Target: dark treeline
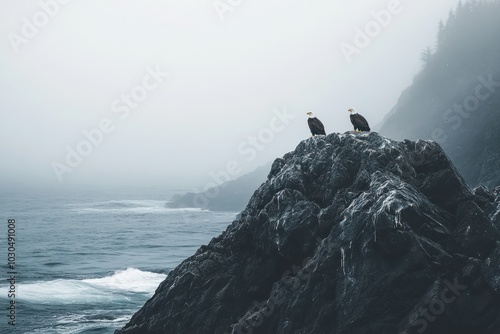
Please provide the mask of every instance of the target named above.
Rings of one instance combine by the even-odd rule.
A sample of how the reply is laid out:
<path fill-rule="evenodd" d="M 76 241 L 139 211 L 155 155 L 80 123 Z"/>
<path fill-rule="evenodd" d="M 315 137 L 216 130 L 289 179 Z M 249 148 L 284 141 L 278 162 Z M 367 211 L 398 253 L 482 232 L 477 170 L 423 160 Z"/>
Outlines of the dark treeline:
<path fill-rule="evenodd" d="M 448 87 L 451 93 L 458 93 L 460 88 L 465 89 L 464 80 L 483 72 L 498 72 L 500 67 L 500 0 L 471 1 L 464 3 L 460 2 L 455 10 L 451 10 L 446 23 L 440 22 L 438 26 L 437 40 L 435 48 L 429 47 L 423 51 L 421 59 L 424 63 L 424 70 L 416 77 L 415 84 L 423 83 L 432 90 L 437 87 L 440 92 L 444 85 Z M 450 85 L 453 81 L 456 85 Z"/>
<path fill-rule="evenodd" d="M 451 10 L 447 21 L 438 23 L 436 45 L 423 50 L 421 57 L 423 68 L 415 77 L 412 85 L 403 92 L 397 104 L 383 122 L 380 133 L 396 139 L 431 139 L 440 143 L 467 181 L 473 185 L 482 184 L 490 186 L 500 185 L 500 172 L 497 167 L 500 163 L 500 84 L 500 0 L 460 2 L 456 9 Z"/>

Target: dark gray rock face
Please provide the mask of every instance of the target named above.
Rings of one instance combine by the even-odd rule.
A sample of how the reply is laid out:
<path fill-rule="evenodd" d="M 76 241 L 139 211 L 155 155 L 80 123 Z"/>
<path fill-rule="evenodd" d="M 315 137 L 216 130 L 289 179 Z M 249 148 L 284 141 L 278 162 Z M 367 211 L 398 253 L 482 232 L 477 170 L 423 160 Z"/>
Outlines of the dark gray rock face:
<path fill-rule="evenodd" d="M 394 142 L 375 133 L 361 134 L 347 133 L 316 137 L 301 142 L 295 150 L 274 162 L 267 180 L 254 194 L 240 218 L 232 223 L 224 233 L 199 250 L 170 273 L 155 294 L 118 334 L 149 333 L 278 333 L 282 334 L 301 333 L 411 334 L 415 333 L 448 334 L 500 334 L 500 188 L 493 192 L 485 188 L 470 190 L 437 143 L 424 141 Z"/>

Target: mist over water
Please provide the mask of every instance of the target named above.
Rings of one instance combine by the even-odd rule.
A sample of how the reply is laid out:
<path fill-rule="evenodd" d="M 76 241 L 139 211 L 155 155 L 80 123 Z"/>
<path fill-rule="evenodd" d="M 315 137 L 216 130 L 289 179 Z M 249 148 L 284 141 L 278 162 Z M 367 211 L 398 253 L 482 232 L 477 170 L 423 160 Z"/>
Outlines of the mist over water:
<path fill-rule="evenodd" d="M 393 106 L 401 91 L 408 86 L 421 66 L 420 54 L 426 47 L 435 45 L 437 25 L 459 1 L 453 0 L 436 2 L 380 0 L 356 4 L 345 0 L 308 3 L 304 1 L 242 2 L 209 1 L 196 4 L 178 0 L 166 2 L 157 1 L 106 3 L 95 0 L 84 1 L 31 0 L 4 4 L 0 17 L 0 34 L 6 38 L 0 45 L 0 61 L 4 74 L 0 80 L 0 127 L 2 135 L 0 150 L 4 163 L 0 164 L 0 183 L 39 184 L 48 187 L 83 185 L 159 185 L 201 187 L 211 180 L 209 174 L 224 170 L 231 161 L 239 162 L 241 175 L 295 148 L 298 143 L 309 136 L 305 112 L 312 110 L 324 122 L 327 133 L 351 130 L 347 109 L 353 106 L 375 126 Z M 275 111 L 285 109 L 295 117 L 283 126 L 274 123 Z M 270 141 L 261 131 L 276 128 Z M 255 155 L 244 154 L 253 147 Z"/>
<path fill-rule="evenodd" d="M 7 217 L 16 219 L 16 322 L 15 333 L 85 333 L 89 331 L 97 333 L 110 333 L 124 325 L 152 294 L 170 271 L 212 238 L 220 234 L 235 217 L 236 212 L 213 212 L 196 209 L 165 209 L 166 199 L 173 193 L 164 189 L 138 188 L 127 191 L 123 189 L 93 189 L 88 187 L 70 192 L 58 192 L 29 189 L 22 190 L 8 189 L 0 195 L 0 218 L 3 222 Z M 6 291 L 10 288 L 5 281 L 0 286 L 0 304 L 5 311 L 9 300 Z M 14 333 L 3 315 L 0 327 L 2 333 Z"/>

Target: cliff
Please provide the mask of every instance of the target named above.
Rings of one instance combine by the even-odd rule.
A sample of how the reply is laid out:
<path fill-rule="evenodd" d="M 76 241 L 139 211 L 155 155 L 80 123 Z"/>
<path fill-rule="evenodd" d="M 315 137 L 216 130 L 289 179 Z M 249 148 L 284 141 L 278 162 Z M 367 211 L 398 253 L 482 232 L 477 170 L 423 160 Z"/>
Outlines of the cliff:
<path fill-rule="evenodd" d="M 500 334 L 500 189 L 469 188 L 438 144 L 428 141 L 392 141 L 375 133 L 363 134 L 345 133 L 311 138 L 300 143 L 294 151 L 275 161 L 265 183 L 255 192 L 241 216 L 222 233 L 171 272 L 152 297 L 117 334 L 148 333 L 283 333 L 341 333 L 372 334 L 383 333 Z"/>
<path fill-rule="evenodd" d="M 384 120 L 378 132 L 388 137 L 401 140 L 431 139 L 439 143 L 466 181 L 473 186 L 481 185 L 492 187 L 500 186 L 500 128 L 500 40 L 498 36 L 500 32 L 500 1 L 472 1 L 464 4 L 460 3 L 456 11 L 452 12 L 448 21 L 440 26 L 436 50 L 430 48 L 424 52 L 425 66 L 415 78 L 411 86 L 402 93 L 397 103 Z"/>

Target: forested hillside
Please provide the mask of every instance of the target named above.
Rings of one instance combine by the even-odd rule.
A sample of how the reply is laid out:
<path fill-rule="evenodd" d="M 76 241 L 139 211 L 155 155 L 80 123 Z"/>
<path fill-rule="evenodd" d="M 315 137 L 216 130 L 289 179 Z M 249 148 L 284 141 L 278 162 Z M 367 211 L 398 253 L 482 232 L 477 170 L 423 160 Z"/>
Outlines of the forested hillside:
<path fill-rule="evenodd" d="M 500 185 L 500 75 L 500 1 L 472 1 L 460 4 L 455 10 L 451 11 L 447 23 L 439 22 L 436 47 L 427 47 L 422 53 L 423 69 L 415 78 L 413 84 L 403 92 L 396 105 L 384 120 L 380 129 L 381 134 L 397 139 L 431 139 L 440 143 L 467 181 L 473 185 L 483 184 L 491 187 Z"/>

